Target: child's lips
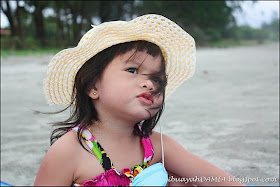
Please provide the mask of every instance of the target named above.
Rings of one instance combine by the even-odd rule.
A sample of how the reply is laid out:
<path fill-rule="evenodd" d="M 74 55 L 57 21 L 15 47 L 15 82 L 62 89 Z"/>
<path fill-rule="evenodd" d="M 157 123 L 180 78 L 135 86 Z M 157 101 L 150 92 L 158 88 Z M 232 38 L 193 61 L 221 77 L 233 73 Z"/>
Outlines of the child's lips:
<path fill-rule="evenodd" d="M 139 98 L 139 99 L 143 104 L 148 105 L 152 105 L 153 103 L 153 98 L 150 93 L 142 93 L 138 95 L 137 98 Z"/>

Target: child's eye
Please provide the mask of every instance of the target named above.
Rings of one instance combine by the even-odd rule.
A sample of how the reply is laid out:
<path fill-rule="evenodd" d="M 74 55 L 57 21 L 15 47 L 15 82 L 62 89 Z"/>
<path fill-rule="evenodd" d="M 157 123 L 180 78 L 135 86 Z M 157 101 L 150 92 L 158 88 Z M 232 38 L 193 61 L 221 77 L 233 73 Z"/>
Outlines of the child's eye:
<path fill-rule="evenodd" d="M 157 77 L 152 77 L 152 81 L 154 81 L 156 83 L 161 84 L 162 82 L 161 78 Z"/>
<path fill-rule="evenodd" d="M 137 74 L 138 72 L 136 68 L 129 68 L 125 71 L 131 72 L 129 73 Z"/>

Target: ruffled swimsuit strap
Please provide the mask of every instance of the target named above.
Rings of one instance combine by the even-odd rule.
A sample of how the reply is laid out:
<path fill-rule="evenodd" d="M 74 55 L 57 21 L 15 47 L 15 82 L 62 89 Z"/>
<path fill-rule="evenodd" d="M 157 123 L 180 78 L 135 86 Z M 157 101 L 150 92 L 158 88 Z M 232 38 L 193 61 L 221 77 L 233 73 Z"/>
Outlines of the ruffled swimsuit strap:
<path fill-rule="evenodd" d="M 144 160 L 142 164 L 138 164 L 133 167 L 128 171 L 124 172 L 125 175 L 132 180 L 142 171 L 151 165 L 150 164 L 150 163 L 154 155 L 154 149 L 151 141 L 149 137 L 142 137 L 141 140 L 144 150 Z"/>
<path fill-rule="evenodd" d="M 144 154 L 144 160 L 143 164 L 147 165 L 147 167 L 148 167 L 154 155 L 154 150 L 150 137 L 142 137 L 141 140 L 142 144 L 143 144 L 145 156 Z M 139 124 L 138 126 L 141 131 L 142 129 L 142 128 Z"/>
<path fill-rule="evenodd" d="M 102 147 L 97 141 L 96 139 L 89 130 L 85 129 L 83 129 L 82 133 L 82 137 L 87 145 L 94 154 L 98 159 L 103 168 L 104 168 L 105 172 L 111 169 L 115 169 L 115 168 L 110 158 Z M 79 126 L 77 126 L 73 128 L 73 130 L 78 131 Z"/>
<path fill-rule="evenodd" d="M 111 169 L 113 169 L 118 173 L 117 169 L 115 167 L 111 161 L 110 157 L 108 156 L 106 152 L 102 147 L 97 141 L 97 140 L 88 129 L 83 129 L 82 136 L 85 142 L 90 149 L 95 154 L 105 171 L 105 172 Z M 125 175 L 129 177 L 133 177 L 133 178 L 139 173 L 146 168 L 149 167 L 151 161 L 154 155 L 154 149 L 151 141 L 149 137 L 142 137 L 141 140 L 144 150 L 144 159 L 142 164 L 138 164 L 132 168 L 128 171 L 124 171 Z M 73 130 L 78 131 L 79 126 L 77 126 L 73 128 Z"/>

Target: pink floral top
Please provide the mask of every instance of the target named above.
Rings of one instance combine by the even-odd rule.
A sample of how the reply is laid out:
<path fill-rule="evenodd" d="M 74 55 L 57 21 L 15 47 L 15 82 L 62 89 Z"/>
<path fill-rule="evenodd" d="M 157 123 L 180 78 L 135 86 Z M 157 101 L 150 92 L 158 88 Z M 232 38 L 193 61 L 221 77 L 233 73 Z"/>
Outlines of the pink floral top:
<path fill-rule="evenodd" d="M 84 181 L 82 184 L 73 182 L 72 186 L 127 186 L 131 185 L 134 178 L 143 170 L 148 167 L 154 155 L 154 151 L 152 143 L 149 137 L 145 138 L 140 138 L 143 145 L 145 154 L 143 163 L 135 166 L 131 168 L 127 168 L 123 169 L 122 173 L 119 173 L 111 161 L 109 157 L 105 151 L 97 141 L 95 137 L 87 129 L 83 129 L 82 136 L 85 142 L 90 149 L 95 155 L 103 166 L 105 172 L 94 178 Z M 78 125 L 72 129 L 78 132 Z"/>

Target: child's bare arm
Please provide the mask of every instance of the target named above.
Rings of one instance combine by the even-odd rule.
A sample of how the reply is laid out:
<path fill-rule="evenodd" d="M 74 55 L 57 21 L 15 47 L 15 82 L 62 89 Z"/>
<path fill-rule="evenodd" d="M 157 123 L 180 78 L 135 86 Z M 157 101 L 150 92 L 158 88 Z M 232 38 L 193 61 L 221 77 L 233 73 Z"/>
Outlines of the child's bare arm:
<path fill-rule="evenodd" d="M 207 186 L 205 185 L 217 186 L 219 185 L 224 186 L 228 186 L 230 185 L 235 186 L 239 185 L 246 186 L 239 182 L 232 180 L 234 177 L 217 167 L 203 159 L 195 155 L 184 149 L 181 145 L 171 138 L 166 135 L 163 135 L 165 161 L 166 170 L 167 170 L 181 177 L 179 178 L 182 180 L 187 180 L 191 178 L 198 179 L 191 182 L 196 185 L 200 185 Z"/>
<path fill-rule="evenodd" d="M 73 155 L 75 155 L 75 151 L 72 146 L 67 146 L 65 145 L 69 145 L 69 137 L 64 136 L 66 137 L 62 137 L 53 144 L 48 151 L 41 164 L 34 184 L 36 186 L 42 185 L 45 186 L 49 186 L 53 185 L 58 186 L 71 186 L 72 182 L 74 181 L 75 163 L 76 163 L 75 158 Z"/>

